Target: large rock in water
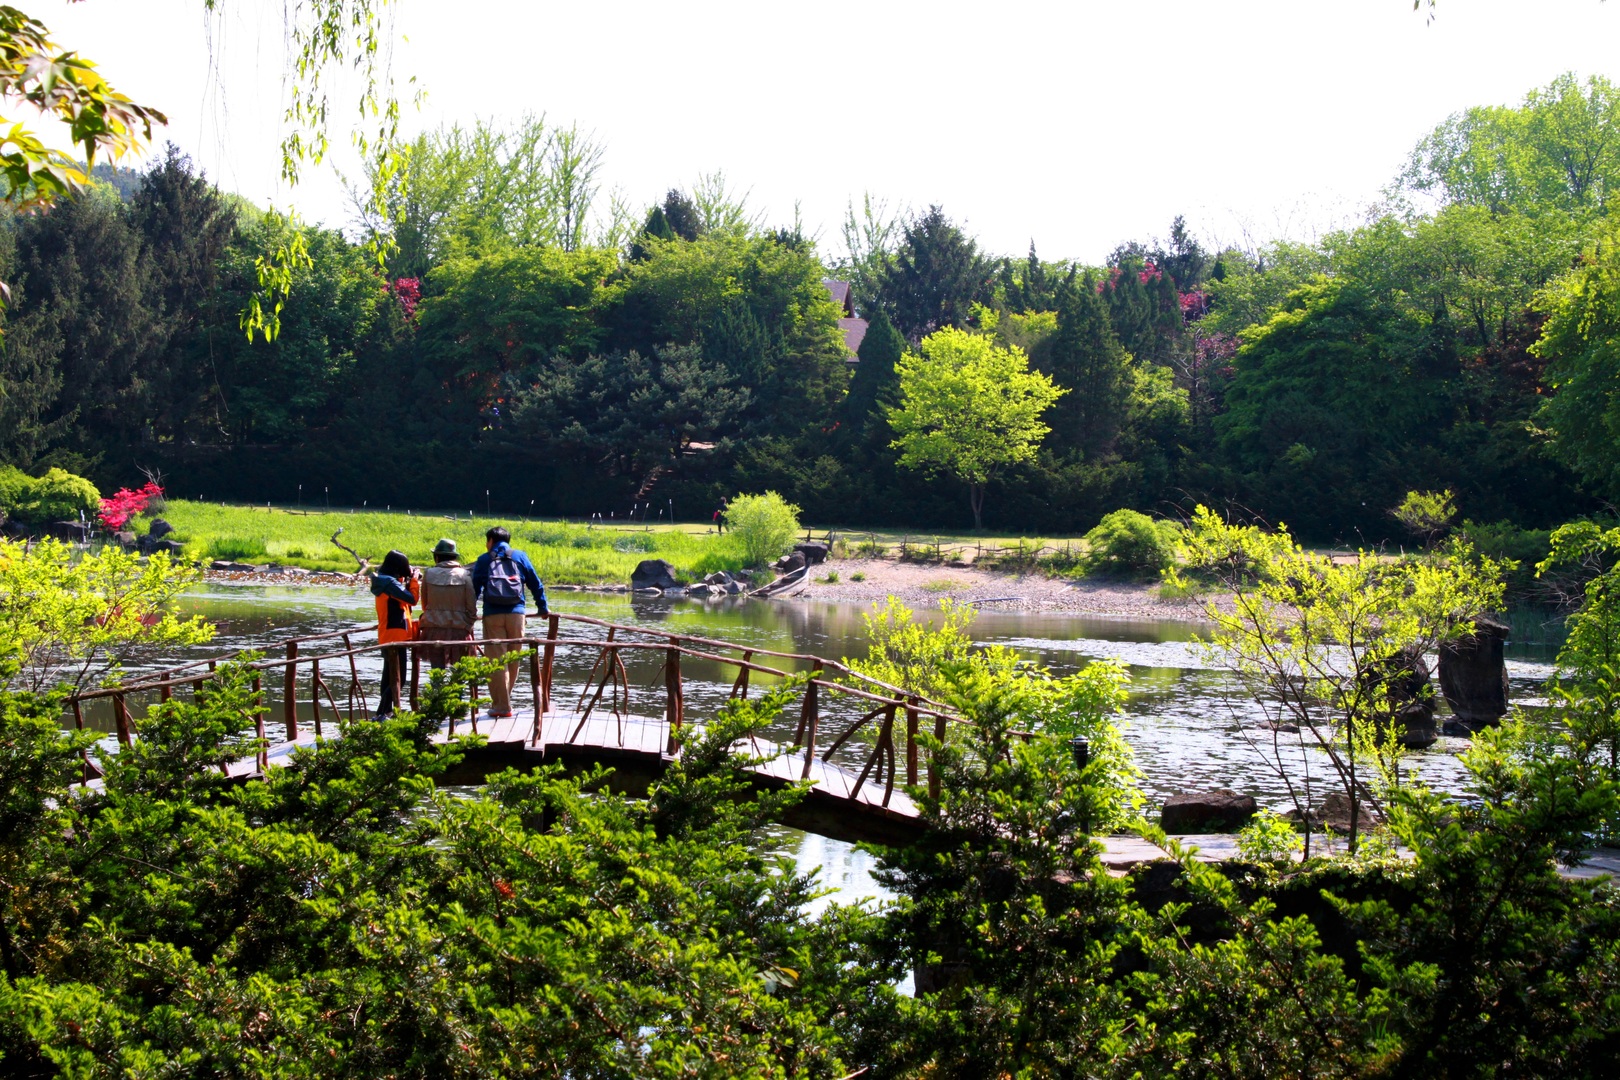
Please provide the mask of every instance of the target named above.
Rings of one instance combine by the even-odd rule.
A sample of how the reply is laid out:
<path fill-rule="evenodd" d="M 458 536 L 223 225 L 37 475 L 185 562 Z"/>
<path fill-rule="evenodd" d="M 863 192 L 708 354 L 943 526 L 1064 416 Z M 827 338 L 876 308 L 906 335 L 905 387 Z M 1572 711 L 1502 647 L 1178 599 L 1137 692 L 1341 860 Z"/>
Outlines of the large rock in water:
<path fill-rule="evenodd" d="M 1508 710 L 1508 682 L 1505 664 L 1504 647 L 1509 634 L 1509 626 L 1486 616 L 1474 620 L 1474 631 L 1471 635 L 1440 646 L 1438 666 L 1441 689 L 1458 725 L 1467 733 L 1497 723 Z"/>
<path fill-rule="evenodd" d="M 1391 719 L 1400 743 L 1409 748 L 1422 748 L 1434 744 L 1440 732 L 1435 718 L 1436 706 L 1429 667 L 1421 654 L 1409 651 L 1397 655 L 1391 659 L 1384 682 L 1389 710 L 1387 717 L 1379 722 L 1380 734 L 1387 730 Z"/>
<path fill-rule="evenodd" d="M 1160 827 L 1168 834 L 1183 834 L 1207 832 L 1227 832 L 1239 830 L 1256 813 L 1257 805 L 1253 796 L 1238 794 L 1229 790 L 1219 789 L 1213 791 L 1175 795 L 1165 803 L 1161 815 Z"/>
<path fill-rule="evenodd" d="M 650 589 L 673 590 L 681 587 L 674 574 L 674 568 L 669 562 L 659 559 L 642 560 L 632 573 L 630 581 L 631 588 L 637 590 Z"/>

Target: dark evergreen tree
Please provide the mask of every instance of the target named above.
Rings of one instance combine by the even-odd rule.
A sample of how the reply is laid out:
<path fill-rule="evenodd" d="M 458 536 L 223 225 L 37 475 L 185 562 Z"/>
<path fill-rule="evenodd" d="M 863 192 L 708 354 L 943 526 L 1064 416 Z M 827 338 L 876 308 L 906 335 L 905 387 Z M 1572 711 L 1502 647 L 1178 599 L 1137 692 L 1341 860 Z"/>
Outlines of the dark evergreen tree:
<path fill-rule="evenodd" d="M 648 218 L 639 236 L 632 243 L 629 254 L 632 261 L 643 261 L 650 256 L 649 246 L 643 241 L 653 239 L 668 241 L 675 239 L 676 235 L 668 220 L 662 207 L 654 206 L 649 213 Z"/>
<path fill-rule="evenodd" d="M 702 349 L 705 359 L 722 367 L 741 386 L 760 387 L 769 376 L 780 357 L 782 349 L 781 335 L 775 333 L 754 313 L 746 299 L 740 296 L 729 299 L 703 334 Z"/>
<path fill-rule="evenodd" d="M 878 312 L 871 321 L 857 354 L 858 359 L 842 412 L 841 425 L 853 437 L 861 432 L 882 406 L 893 404 L 898 385 L 896 367 L 905 350 L 905 340 L 882 312 Z"/>
<path fill-rule="evenodd" d="M 1058 384 L 1070 389 L 1044 417 L 1053 429 L 1048 443 L 1061 450 L 1076 451 L 1086 460 L 1098 460 L 1110 454 L 1125 418 L 1128 389 L 1126 351 L 1113 331 L 1107 311 L 1089 274 L 1077 288 L 1068 291 L 1059 312 L 1058 329 L 1045 353 L 1041 366 Z"/>
<path fill-rule="evenodd" d="M 914 344 L 940 327 L 965 324 L 973 302 L 990 299 L 993 266 L 979 251 L 976 243 L 945 216 L 939 206 L 933 206 L 906 226 L 900 248 L 883 273 L 879 288 L 878 304 L 906 339 Z"/>
<path fill-rule="evenodd" d="M 685 240 L 696 240 L 704 231 L 700 213 L 694 201 L 685 193 L 677 189 L 669 189 L 662 208 L 663 214 L 674 234 Z"/>
<path fill-rule="evenodd" d="M 1169 275 L 1180 290 L 1187 291 L 1200 287 L 1209 275 L 1213 260 L 1209 254 L 1203 250 L 1187 229 L 1184 216 L 1178 214 L 1172 222 L 1168 246 L 1155 253 L 1155 262 L 1161 270 Z"/>

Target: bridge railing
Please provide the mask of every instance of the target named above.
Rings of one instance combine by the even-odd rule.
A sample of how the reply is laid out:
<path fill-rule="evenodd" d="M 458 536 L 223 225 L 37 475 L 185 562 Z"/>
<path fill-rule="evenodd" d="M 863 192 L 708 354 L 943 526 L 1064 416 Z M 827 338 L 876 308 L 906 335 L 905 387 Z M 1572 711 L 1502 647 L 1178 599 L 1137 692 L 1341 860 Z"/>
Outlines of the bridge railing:
<path fill-rule="evenodd" d="M 683 658 L 718 665 L 732 681 L 728 699 L 748 699 L 754 674 L 784 679 L 806 674 L 790 752 L 802 778 L 809 778 L 817 757 L 826 763 L 839 749 L 867 742 L 850 798 L 855 798 L 868 782 L 883 785 L 882 805 L 887 806 L 903 769 L 906 785 L 917 786 L 925 771 L 931 791 L 938 792 L 938 780 L 919 737 L 926 722 L 935 741 L 944 742 L 950 724 L 963 722 L 940 702 L 863 674 L 838 661 L 812 654 L 779 651 L 576 615 L 529 615 L 529 621 L 543 620 L 544 633 L 494 641 L 477 639 L 473 645 L 504 644 L 523 650 L 534 704 L 528 744 L 539 745 L 547 716 L 551 716 L 558 657 L 583 651 L 594 659 L 569 721 L 567 743 L 577 742 L 593 713 L 609 711 L 618 719 L 620 746 L 631 707 L 631 682 L 624 655 L 662 655 L 664 754 L 677 753 L 688 725 Z M 287 742 L 300 740 L 300 707 L 305 686 L 316 738 L 324 738 L 327 720 L 340 726 L 371 710 L 356 658 L 393 652 L 402 660 L 392 668 L 401 680 L 394 698 L 419 705 L 423 651 L 461 643 L 422 641 L 356 644 L 354 639 L 376 631 L 364 625 L 282 641 L 284 655 L 248 661 L 258 702 L 252 717 L 259 739 L 264 740 L 271 706 L 263 691 L 266 678 L 281 677 L 282 717 Z M 85 704 L 110 699 L 117 742 L 128 747 L 135 737 L 130 698 L 153 694 L 167 702 L 178 691 L 201 695 L 221 664 L 263 651 L 252 649 L 179 665 L 123 683 L 84 691 L 68 699 L 76 726 L 83 729 Z M 860 715 L 830 739 L 822 723 L 833 718 L 829 699 L 846 701 Z M 564 636 L 564 624 L 601 636 Z M 268 749 L 261 749 L 258 765 L 268 769 Z M 479 733 L 476 709 L 468 719 L 473 733 Z M 340 670 L 341 697 L 329 676 Z M 85 780 L 96 771 L 86 753 Z M 809 671 L 788 670 L 791 664 L 806 665 Z"/>

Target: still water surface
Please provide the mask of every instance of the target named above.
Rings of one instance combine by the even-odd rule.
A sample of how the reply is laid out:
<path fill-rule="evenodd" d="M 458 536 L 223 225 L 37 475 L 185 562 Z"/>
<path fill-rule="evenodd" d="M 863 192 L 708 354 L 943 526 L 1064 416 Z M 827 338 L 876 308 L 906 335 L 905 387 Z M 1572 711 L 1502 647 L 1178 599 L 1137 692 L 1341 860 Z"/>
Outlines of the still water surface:
<path fill-rule="evenodd" d="M 1261 804 L 1287 808 L 1284 784 L 1261 759 L 1273 740 L 1257 727 L 1263 717 L 1197 642 L 1199 626 L 1171 621 L 1133 621 L 1072 615 L 985 611 L 971 627 L 975 642 L 1006 645 L 1062 675 L 1101 658 L 1125 663 L 1133 680 L 1122 728 L 1145 775 L 1142 784 L 1152 806 L 1180 791 L 1226 788 L 1255 795 Z M 643 600 L 620 594 L 557 593 L 554 607 L 564 612 L 699 636 L 721 638 L 746 646 L 836 658 L 864 656 L 867 643 L 859 604 L 732 601 L 717 606 L 682 600 Z M 284 639 L 348 628 L 373 618 L 373 601 L 365 590 L 207 585 L 184 597 L 185 609 L 214 621 L 219 633 L 211 646 L 171 653 L 141 666 L 154 668 L 250 647 L 280 656 Z M 884 895 L 870 875 L 872 859 L 850 845 L 782 827 L 769 838 L 773 849 L 794 858 L 803 870 L 818 869 L 823 883 L 843 902 Z M 1457 757 L 1468 741 L 1444 737 L 1433 747 L 1410 756 L 1423 781 L 1441 789 L 1455 789 L 1463 773 Z M 699 717 L 726 697 L 732 673 L 698 663 L 682 663 L 689 709 Z M 662 713 L 661 655 L 625 659 L 634 686 L 633 711 L 648 716 Z M 1510 693 L 1517 703 L 1534 704 L 1552 667 L 1544 658 L 1509 661 Z M 578 686 L 585 680 L 596 650 L 580 649 L 558 657 L 557 686 Z M 360 675 L 373 702 L 381 663 L 370 656 L 360 658 Z M 1320 776 L 1324 765 L 1318 758 L 1295 764 Z M 93 713 L 89 722 L 110 731 L 110 716 Z M 346 661 L 341 672 L 326 672 L 336 682 L 346 682 Z M 267 734 L 280 738 L 279 722 Z"/>

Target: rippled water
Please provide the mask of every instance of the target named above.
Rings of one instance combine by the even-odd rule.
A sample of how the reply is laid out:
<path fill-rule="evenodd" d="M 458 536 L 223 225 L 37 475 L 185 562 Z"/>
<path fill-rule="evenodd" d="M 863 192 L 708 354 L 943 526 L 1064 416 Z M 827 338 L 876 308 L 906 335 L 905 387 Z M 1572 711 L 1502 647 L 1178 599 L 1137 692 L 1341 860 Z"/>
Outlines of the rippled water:
<path fill-rule="evenodd" d="M 983 612 L 971 629 L 976 642 L 1006 645 L 1062 674 L 1103 658 L 1127 664 L 1132 680 L 1123 729 L 1145 774 L 1143 786 L 1153 804 L 1177 792 L 1220 787 L 1253 794 L 1264 805 L 1285 806 L 1285 786 L 1263 760 L 1273 742 L 1257 707 L 1242 698 L 1234 679 L 1195 641 L 1199 627 L 1179 622 L 1123 620 L 1069 615 Z M 718 606 L 683 600 L 643 600 L 622 596 L 563 592 L 553 597 L 556 610 L 691 635 L 719 638 L 755 648 L 839 658 L 864 655 L 866 641 L 859 606 L 829 603 L 734 601 Z M 187 594 L 184 607 L 215 622 L 219 633 L 212 645 L 144 658 L 138 669 L 149 670 L 247 647 L 281 656 L 284 639 L 347 628 L 373 618 L 373 601 L 365 589 L 260 587 L 209 585 Z M 806 869 L 816 867 L 841 901 L 884 895 L 870 876 L 871 859 L 847 844 L 780 828 L 769 842 Z M 719 704 L 730 690 L 733 673 L 708 662 L 685 660 L 687 709 L 698 717 Z M 626 655 L 634 713 L 657 716 L 663 711 L 662 655 Z M 1454 789 L 1463 772 L 1457 758 L 1468 740 L 1443 737 L 1437 744 L 1408 758 L 1426 782 L 1441 789 Z M 1539 660 L 1509 660 L 1510 694 L 1520 704 L 1535 705 L 1551 666 Z M 559 654 L 555 686 L 581 686 L 597 650 L 582 648 Z M 824 725 L 831 731 L 860 713 L 853 704 L 829 702 Z M 372 704 L 381 662 L 368 655 L 356 663 Z M 341 704 L 347 695 L 348 661 L 323 668 Z M 1325 764 L 1318 754 L 1293 752 L 1291 767 L 1321 775 Z M 280 738 L 279 678 L 271 677 L 270 738 Z M 110 708 L 91 709 L 86 721 L 104 732 L 113 730 Z M 559 689 L 557 699 L 572 708 L 568 690 Z M 300 713 L 308 724 L 310 707 L 305 700 Z M 838 755 L 850 761 L 859 746 Z"/>

